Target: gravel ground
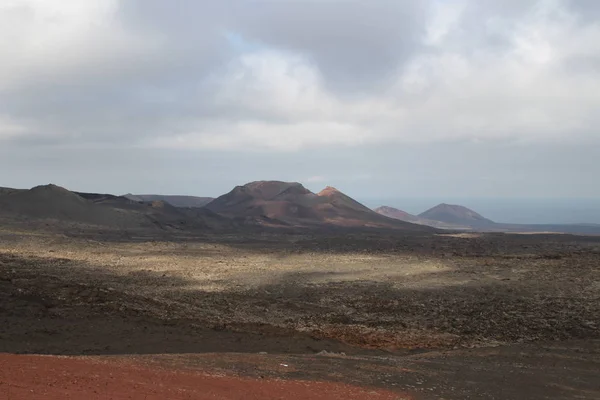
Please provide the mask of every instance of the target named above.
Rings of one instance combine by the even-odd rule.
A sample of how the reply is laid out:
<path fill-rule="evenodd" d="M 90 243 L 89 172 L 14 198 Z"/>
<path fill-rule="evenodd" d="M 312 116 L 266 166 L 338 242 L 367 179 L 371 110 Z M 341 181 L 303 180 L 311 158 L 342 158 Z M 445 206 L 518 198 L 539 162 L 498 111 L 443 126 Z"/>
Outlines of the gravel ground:
<path fill-rule="evenodd" d="M 460 351 L 535 346 L 540 343 L 580 343 L 571 350 L 582 349 L 600 339 L 600 238 L 563 235 L 466 234 L 421 236 L 397 236 L 389 234 L 352 234 L 345 236 L 205 236 L 201 238 L 172 238 L 168 241 L 149 241 L 142 238 L 119 239 L 108 236 L 69 237 L 65 235 L 0 232 L 0 352 L 54 354 L 110 354 L 255 353 L 306 355 L 331 353 L 374 360 L 380 357 L 406 357 L 417 352 L 454 351 L 463 362 L 469 357 Z M 574 384 L 576 394 L 583 398 L 592 389 Z M 378 381 L 374 376 L 361 383 L 385 386 L 392 383 Z M 598 364 L 586 364 L 589 373 L 597 373 Z M 351 376 L 340 367 L 340 376 Z M 573 370 L 573 379 L 583 374 Z M 397 379 L 397 385 L 412 385 Z"/>

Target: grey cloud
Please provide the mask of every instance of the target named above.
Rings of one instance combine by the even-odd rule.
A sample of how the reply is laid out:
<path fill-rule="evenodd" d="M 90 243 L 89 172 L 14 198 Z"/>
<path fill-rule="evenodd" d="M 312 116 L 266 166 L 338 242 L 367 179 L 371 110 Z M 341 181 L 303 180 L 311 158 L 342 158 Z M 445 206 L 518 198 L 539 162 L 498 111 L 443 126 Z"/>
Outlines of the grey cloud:
<path fill-rule="evenodd" d="M 328 83 L 338 89 L 360 89 L 367 85 L 377 84 L 389 73 L 394 71 L 413 54 L 418 50 L 424 31 L 428 1 L 387 0 L 366 2 L 360 0 L 338 1 L 326 0 L 324 1 L 292 1 L 286 2 L 264 1 L 253 2 L 251 7 L 242 7 L 236 14 L 235 27 L 250 38 L 282 48 L 300 51 L 314 61 L 325 75 Z"/>
<path fill-rule="evenodd" d="M 229 28 L 228 8 L 230 5 L 228 0 L 216 2 L 207 0 L 167 2 L 159 0 L 129 0 L 119 2 L 119 9 L 118 18 L 124 25 L 144 35 L 154 36 L 163 43 L 163 66 L 168 69 L 171 79 L 177 81 L 178 76 L 184 80 L 193 77 L 202 77 L 228 60 L 232 55 L 227 45 L 225 34 Z"/>
<path fill-rule="evenodd" d="M 298 51 L 314 62 L 326 76 L 326 82 L 334 89 L 351 90 L 362 89 L 379 82 L 418 49 L 423 35 L 429 1 L 381 0 L 366 2 L 358 0 L 286 1 L 259 0 L 255 1 L 229 0 L 219 2 L 185 0 L 173 3 L 155 0 L 146 1 L 135 0 L 122 3 L 124 21 L 133 22 L 138 28 L 161 31 L 166 36 L 180 38 L 175 46 L 187 52 L 194 53 L 199 48 L 212 48 L 216 51 L 223 42 L 223 34 L 229 32 L 241 35 L 246 40 L 288 51 Z"/>
<path fill-rule="evenodd" d="M 578 18 L 587 23 L 591 23 L 598 24 L 598 19 L 600 16 L 600 2 L 593 0 L 564 0 L 568 7 L 572 11 L 576 14 Z"/>

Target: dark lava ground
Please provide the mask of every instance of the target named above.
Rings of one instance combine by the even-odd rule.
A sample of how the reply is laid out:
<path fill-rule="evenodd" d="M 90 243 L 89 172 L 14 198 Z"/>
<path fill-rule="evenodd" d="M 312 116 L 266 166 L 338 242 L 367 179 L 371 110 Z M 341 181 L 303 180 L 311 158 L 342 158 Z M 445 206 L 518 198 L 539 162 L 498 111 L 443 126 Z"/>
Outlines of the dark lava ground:
<path fill-rule="evenodd" d="M 29 235 L 6 232 L 0 234 L 0 352 L 126 358 L 153 365 L 192 369 L 260 379 L 278 378 L 333 381 L 396 390 L 418 398 L 471 399 L 600 399 L 600 238 L 562 235 L 486 235 L 400 236 L 388 234 L 360 234 L 313 237 L 296 235 L 253 237 L 215 236 L 155 242 L 142 239 L 127 242 L 56 235 Z"/>

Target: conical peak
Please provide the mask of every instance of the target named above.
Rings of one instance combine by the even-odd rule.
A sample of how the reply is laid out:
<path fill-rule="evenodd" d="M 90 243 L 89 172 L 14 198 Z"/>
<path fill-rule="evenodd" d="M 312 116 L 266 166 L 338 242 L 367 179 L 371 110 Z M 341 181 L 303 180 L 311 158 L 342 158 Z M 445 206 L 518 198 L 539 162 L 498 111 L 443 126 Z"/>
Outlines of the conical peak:
<path fill-rule="evenodd" d="M 328 186 L 320 192 L 319 193 L 318 195 L 321 196 L 330 196 L 336 194 L 340 194 L 341 192 L 337 189 L 336 188 L 331 186 Z"/>

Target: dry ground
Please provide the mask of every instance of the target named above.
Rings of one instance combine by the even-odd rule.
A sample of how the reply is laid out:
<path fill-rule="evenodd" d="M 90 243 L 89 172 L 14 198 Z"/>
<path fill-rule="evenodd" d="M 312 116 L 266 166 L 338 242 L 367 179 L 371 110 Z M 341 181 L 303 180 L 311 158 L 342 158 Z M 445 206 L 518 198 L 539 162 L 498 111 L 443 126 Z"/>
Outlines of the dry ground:
<path fill-rule="evenodd" d="M 220 371 L 224 374 L 270 378 L 335 380 L 363 386 L 377 386 L 430 398 L 599 398 L 600 366 L 600 238 L 559 235 L 473 235 L 401 236 L 380 233 L 327 236 L 211 236 L 154 241 L 98 235 L 73 237 L 55 234 L 18 234 L 0 231 L 0 352 L 64 355 L 136 355 L 136 362 Z"/>

